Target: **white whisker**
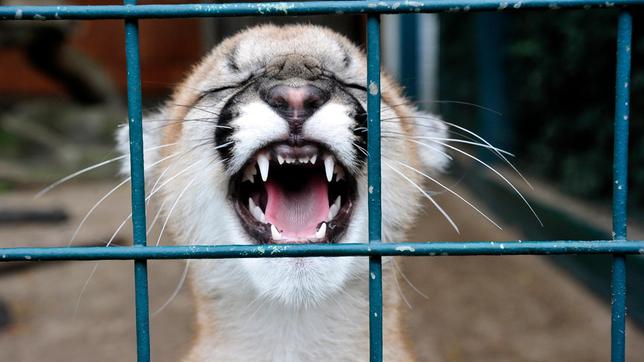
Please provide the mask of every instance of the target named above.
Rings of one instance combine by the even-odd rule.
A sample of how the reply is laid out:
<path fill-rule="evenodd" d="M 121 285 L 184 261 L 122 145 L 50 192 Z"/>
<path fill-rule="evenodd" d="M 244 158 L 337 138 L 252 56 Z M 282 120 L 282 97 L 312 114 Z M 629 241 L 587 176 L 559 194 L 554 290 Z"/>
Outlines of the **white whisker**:
<path fill-rule="evenodd" d="M 71 246 L 73 242 L 76 238 L 82 227 L 88 219 L 100 204 L 121 187 L 132 179 L 129 176 L 102 197 L 93 205 L 83 218 L 75 230 L 67 246 Z M 157 161 L 150 165 L 145 167 L 146 170 L 172 157 L 175 157 L 181 153 L 178 152 L 162 159 Z"/>
<path fill-rule="evenodd" d="M 493 151 L 502 153 L 515 158 L 514 154 L 503 149 L 477 142 L 459 139 L 451 138 L 432 137 L 426 136 L 407 136 L 404 134 L 387 131 L 387 133 L 383 132 L 383 137 L 393 135 L 402 136 L 399 138 L 410 139 L 414 139 L 431 140 L 449 142 L 460 143 L 467 144 L 489 149 Z"/>
<path fill-rule="evenodd" d="M 437 180 L 430 176 L 422 172 L 411 166 L 399 161 L 394 160 L 394 161 L 411 170 L 423 176 L 444 189 L 458 198 L 464 202 L 476 211 L 491 223 L 499 229 L 502 230 L 502 228 L 495 222 L 479 209 L 460 195 L 451 189 L 441 183 Z"/>
<path fill-rule="evenodd" d="M 130 176 L 121 182 L 113 188 L 97 201 L 90 209 L 83 218 L 73 233 L 69 241 L 67 246 L 70 247 L 77 236 L 80 230 L 86 221 L 93 212 L 101 203 L 125 184 L 131 180 Z"/>
<path fill-rule="evenodd" d="M 186 185 L 179 194 L 174 202 L 171 207 L 166 217 L 161 229 L 157 240 L 155 246 L 159 245 L 163 234 L 169 220 L 174 210 L 181 198 L 189 187 L 197 180 L 197 175 L 194 176 Z"/>
<path fill-rule="evenodd" d="M 169 298 L 155 311 L 151 315 L 151 317 L 155 317 L 157 315 L 167 307 L 176 297 L 179 293 L 186 280 L 188 272 L 190 260 L 185 260 L 185 266 L 182 273 L 180 280 L 178 284 Z"/>
<path fill-rule="evenodd" d="M 395 269 L 398 271 L 400 275 L 403 279 L 408 285 L 410 287 L 423 298 L 428 300 L 429 298 L 428 296 L 421 291 L 416 287 L 413 284 L 402 271 L 395 260 L 395 258 L 392 258 L 393 264 Z"/>
<path fill-rule="evenodd" d="M 438 203 L 421 187 L 414 182 L 401 172 L 390 165 L 385 161 L 383 161 L 383 165 L 384 164 L 399 175 L 406 180 L 423 194 L 437 209 L 446 219 L 451 225 L 458 234 L 460 234 L 460 231 L 458 227 L 452 219 Z"/>
<path fill-rule="evenodd" d="M 73 318 L 75 321 L 79 309 L 82 298 L 88 286 L 90 281 L 96 272 L 98 268 L 99 264 L 97 261 L 94 265 L 90 274 L 84 283 L 78 296 L 76 302 L 73 314 Z"/>
<path fill-rule="evenodd" d="M 166 200 L 163 200 L 156 213 L 147 230 L 146 235 L 150 235 L 149 234 L 159 218 L 160 215 L 166 202 Z"/>
<path fill-rule="evenodd" d="M 530 182 L 526 179 L 520 171 L 504 156 L 500 150 L 495 147 L 485 139 L 479 135 L 472 131 L 460 126 L 453 123 L 441 120 L 438 118 L 430 116 L 418 116 L 414 117 L 398 117 L 383 119 L 390 121 L 396 119 L 429 119 L 438 121 L 455 128 L 465 132 L 471 135 L 485 144 L 489 146 L 491 151 L 497 154 L 498 157 L 502 160 L 532 189 L 534 189 Z M 417 124 L 412 122 L 417 125 L 421 126 L 434 127 L 430 125 Z"/>
<path fill-rule="evenodd" d="M 455 147 L 439 141 L 436 142 L 456 151 L 476 161 L 492 171 L 510 186 L 513 190 L 523 201 L 527 206 L 535 217 L 541 226 L 544 226 L 541 220 L 535 211 L 530 204 L 521 193 L 508 179 L 495 169 L 483 161 L 472 155 Z"/>
<path fill-rule="evenodd" d="M 411 311 L 413 308 L 411 304 L 408 300 L 403 292 L 397 277 L 394 274 L 393 280 L 394 278 L 394 283 L 398 292 L 398 293 L 403 301 Z"/>
<path fill-rule="evenodd" d="M 123 156 L 116 157 L 85 168 L 81 170 L 75 172 L 54 182 L 36 194 L 33 198 L 40 198 L 54 188 L 65 182 L 66 182 L 80 175 L 103 166 L 109 164 L 113 162 L 127 158 L 130 155 L 121 155 Z M 143 151 L 147 151 L 176 145 L 176 143 L 172 143 L 163 145 L 149 148 Z"/>
<path fill-rule="evenodd" d="M 528 186 L 532 189 L 534 189 L 530 183 L 516 167 L 501 153 L 497 151 L 497 155 L 517 173 Z M 475 133 L 463 127 L 457 125 L 453 123 L 444 121 L 444 123 L 450 126 L 458 129 L 468 133 L 475 137 L 487 145 L 492 146 L 489 142 L 482 137 Z"/>

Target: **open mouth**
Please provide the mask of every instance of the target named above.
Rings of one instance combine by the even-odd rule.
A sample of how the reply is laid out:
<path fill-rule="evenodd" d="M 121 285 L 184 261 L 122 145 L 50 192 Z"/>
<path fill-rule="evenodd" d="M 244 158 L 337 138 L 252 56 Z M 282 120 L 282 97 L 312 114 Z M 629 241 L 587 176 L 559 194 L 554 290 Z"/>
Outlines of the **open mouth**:
<path fill-rule="evenodd" d="M 295 146 L 284 143 L 275 143 L 258 151 L 230 181 L 231 199 L 246 231 L 259 243 L 323 243 L 336 242 L 344 234 L 350 219 L 356 193 L 356 182 L 349 172 L 337 160 L 332 153 L 319 144 L 311 143 Z"/>

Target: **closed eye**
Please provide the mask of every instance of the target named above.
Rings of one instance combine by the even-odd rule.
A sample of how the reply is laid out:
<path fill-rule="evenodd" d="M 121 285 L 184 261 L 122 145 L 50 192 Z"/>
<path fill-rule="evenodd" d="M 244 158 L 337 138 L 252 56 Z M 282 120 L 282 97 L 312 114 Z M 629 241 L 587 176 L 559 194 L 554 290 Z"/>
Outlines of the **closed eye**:
<path fill-rule="evenodd" d="M 362 91 L 367 92 L 367 88 L 364 86 L 359 84 L 353 83 L 348 83 L 338 78 L 332 73 L 328 71 L 323 71 L 323 72 L 322 76 L 328 78 L 344 87 L 349 88 L 350 88 Z"/>
<path fill-rule="evenodd" d="M 248 87 L 259 75 L 264 74 L 261 72 L 257 74 L 252 72 L 248 77 L 243 80 L 236 83 L 222 86 L 209 89 L 204 91 L 200 94 L 199 99 L 200 100 L 207 96 L 215 94 L 228 90 Z"/>
<path fill-rule="evenodd" d="M 228 85 L 210 89 L 203 92 L 202 93 L 200 97 L 201 98 L 205 97 L 205 96 L 214 94 L 227 90 L 239 88 L 240 84 L 235 84 L 233 85 Z"/>

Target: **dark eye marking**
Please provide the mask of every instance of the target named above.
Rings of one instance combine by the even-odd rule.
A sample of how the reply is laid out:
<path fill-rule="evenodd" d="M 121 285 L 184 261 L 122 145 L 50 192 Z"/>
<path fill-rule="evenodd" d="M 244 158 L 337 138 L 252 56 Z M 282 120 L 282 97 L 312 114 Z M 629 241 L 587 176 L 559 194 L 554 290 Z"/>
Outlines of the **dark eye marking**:
<path fill-rule="evenodd" d="M 252 83 L 258 75 L 256 74 L 251 74 L 243 80 L 236 83 L 226 85 L 209 89 L 204 91 L 200 94 L 199 99 L 200 100 L 207 96 L 211 95 L 228 90 L 236 89 L 241 88 L 245 89 L 248 85 Z"/>
<path fill-rule="evenodd" d="M 205 97 L 205 96 L 221 92 L 227 90 L 239 88 L 240 84 L 232 84 L 234 85 L 230 85 L 213 88 L 206 91 L 201 94 L 201 98 Z"/>
<path fill-rule="evenodd" d="M 353 83 L 348 83 L 342 80 L 335 76 L 332 72 L 325 70 L 324 69 L 320 77 L 324 77 L 329 79 L 337 83 L 343 87 L 346 88 L 350 88 L 362 91 L 367 92 L 367 88 L 364 86 L 359 84 Z"/>
<path fill-rule="evenodd" d="M 362 91 L 367 92 L 367 88 L 364 86 L 358 84 L 350 83 L 346 83 L 339 81 L 338 81 L 341 85 L 345 87 L 354 89 Z"/>

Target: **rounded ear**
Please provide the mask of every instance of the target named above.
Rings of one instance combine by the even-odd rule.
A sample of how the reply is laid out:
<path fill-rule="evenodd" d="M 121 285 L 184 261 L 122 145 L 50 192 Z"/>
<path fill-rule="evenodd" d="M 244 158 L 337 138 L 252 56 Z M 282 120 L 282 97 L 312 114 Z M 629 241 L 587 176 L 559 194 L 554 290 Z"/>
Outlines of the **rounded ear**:
<path fill-rule="evenodd" d="M 448 126 L 438 116 L 425 112 L 416 110 L 414 113 L 414 137 L 419 143 L 417 148 L 419 153 L 420 159 L 424 166 L 427 170 L 440 172 L 445 170 L 449 164 L 451 157 L 447 154 L 446 149 L 442 144 L 448 136 Z"/>
<path fill-rule="evenodd" d="M 143 129 L 144 166 L 146 167 L 145 174 L 146 180 L 149 180 L 149 173 L 147 166 L 152 165 L 160 159 L 160 155 L 164 121 L 163 113 L 157 113 L 145 116 L 142 123 Z M 125 156 L 120 163 L 120 173 L 126 177 L 130 176 L 130 158 L 129 125 L 126 123 L 119 126 L 115 135 L 117 145 L 116 146 L 118 153 Z"/>

